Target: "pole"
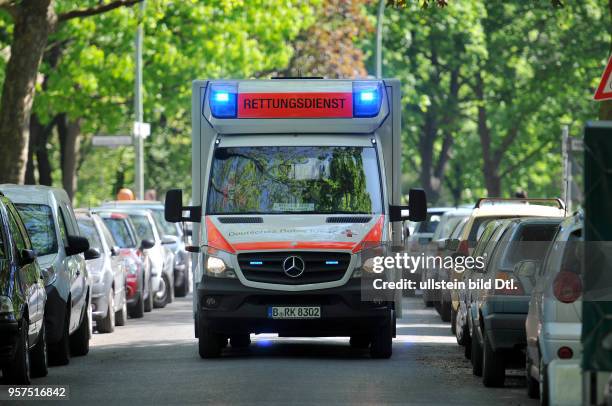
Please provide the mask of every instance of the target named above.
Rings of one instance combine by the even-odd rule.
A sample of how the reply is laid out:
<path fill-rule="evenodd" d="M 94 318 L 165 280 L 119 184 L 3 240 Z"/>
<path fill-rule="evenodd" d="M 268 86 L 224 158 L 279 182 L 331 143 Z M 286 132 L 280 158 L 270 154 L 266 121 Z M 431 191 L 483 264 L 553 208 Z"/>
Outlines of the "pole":
<path fill-rule="evenodd" d="M 378 79 L 382 78 L 382 35 L 384 12 L 385 4 L 385 0 L 380 0 L 379 3 L 377 18 L 376 41 L 376 76 Z"/>
<path fill-rule="evenodd" d="M 143 122 L 142 78 L 142 58 L 143 28 L 143 23 L 146 1 L 144 0 L 139 4 L 139 22 L 136 35 L 135 44 L 135 92 L 134 101 L 135 121 L 139 123 Z M 144 198 L 144 139 L 142 135 L 134 130 L 134 138 L 136 159 L 135 166 L 135 178 L 136 196 L 139 200 Z"/>
<path fill-rule="evenodd" d="M 563 199 L 566 205 L 566 211 L 571 214 L 571 169 L 569 129 L 569 125 L 562 125 L 562 149 L 563 171 Z"/>

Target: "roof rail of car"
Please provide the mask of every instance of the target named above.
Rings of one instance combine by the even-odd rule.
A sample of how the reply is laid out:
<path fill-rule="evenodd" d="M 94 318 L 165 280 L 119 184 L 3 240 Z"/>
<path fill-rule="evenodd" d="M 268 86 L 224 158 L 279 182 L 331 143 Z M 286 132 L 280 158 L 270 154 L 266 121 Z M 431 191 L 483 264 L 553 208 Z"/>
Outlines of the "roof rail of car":
<path fill-rule="evenodd" d="M 500 203 L 500 204 L 507 203 L 555 203 L 559 209 L 564 210 L 565 208 L 565 204 L 561 198 L 492 198 L 486 197 L 484 198 L 479 198 L 475 204 L 474 208 L 479 208 L 485 203 L 493 204 Z"/>

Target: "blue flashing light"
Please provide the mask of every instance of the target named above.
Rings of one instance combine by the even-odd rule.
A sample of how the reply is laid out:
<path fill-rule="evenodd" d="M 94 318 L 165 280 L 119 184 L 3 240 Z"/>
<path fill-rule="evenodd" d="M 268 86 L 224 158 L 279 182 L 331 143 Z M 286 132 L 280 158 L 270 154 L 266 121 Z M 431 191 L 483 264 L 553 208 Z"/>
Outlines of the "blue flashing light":
<path fill-rule="evenodd" d="M 252 265 L 263 265 L 263 262 L 261 261 L 250 261 L 249 264 Z"/>
<path fill-rule="evenodd" d="M 377 81 L 358 81 L 353 83 L 353 116 L 359 118 L 366 118 L 378 116 L 381 107 L 383 94 L 382 83 Z"/>
<path fill-rule="evenodd" d="M 326 263 L 326 265 L 338 265 L 339 262 L 336 260 L 328 260 L 324 263 Z"/>
<path fill-rule="evenodd" d="M 237 89 L 235 85 L 231 84 L 212 83 L 210 88 L 209 99 L 210 110 L 214 118 L 237 118 Z"/>

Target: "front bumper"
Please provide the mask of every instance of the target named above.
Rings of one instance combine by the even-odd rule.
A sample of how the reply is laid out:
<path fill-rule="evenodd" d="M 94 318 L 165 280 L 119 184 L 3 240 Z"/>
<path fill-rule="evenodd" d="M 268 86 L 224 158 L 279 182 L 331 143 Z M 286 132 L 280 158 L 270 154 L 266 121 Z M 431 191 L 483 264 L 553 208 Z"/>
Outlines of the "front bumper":
<path fill-rule="evenodd" d="M 52 285 L 46 287 L 47 300 L 45 306 L 45 316 L 44 316 L 47 339 L 47 344 L 54 344 L 60 341 L 62 337 L 64 325 L 64 319 L 66 316 L 67 303 L 61 297 L 56 288 Z"/>
<path fill-rule="evenodd" d="M 19 326 L 18 321 L 4 321 L 0 322 L 0 365 L 5 365 L 10 362 L 14 359 L 17 340 L 18 338 Z"/>
<path fill-rule="evenodd" d="M 352 278 L 346 285 L 331 289 L 294 292 L 271 291 L 247 287 L 241 284 L 239 280 L 204 277 L 203 282 L 198 284 L 197 290 L 199 321 L 201 326 L 222 334 L 267 333 L 277 333 L 282 336 L 304 336 L 308 337 L 327 336 L 348 336 L 356 334 L 371 334 L 391 319 L 390 304 L 385 302 L 378 304 L 361 300 L 361 280 Z M 321 319 L 277 320 L 268 317 L 268 309 L 272 306 L 321 306 Z M 213 306 L 209 305 L 211 297 L 217 303 Z"/>

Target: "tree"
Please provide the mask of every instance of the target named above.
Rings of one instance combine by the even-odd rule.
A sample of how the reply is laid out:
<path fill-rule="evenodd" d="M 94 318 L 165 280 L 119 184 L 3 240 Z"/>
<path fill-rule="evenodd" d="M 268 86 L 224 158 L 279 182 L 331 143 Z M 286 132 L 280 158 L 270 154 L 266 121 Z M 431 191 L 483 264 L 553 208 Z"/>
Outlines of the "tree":
<path fill-rule="evenodd" d="M 65 22 L 75 18 L 80 18 L 104 13 L 119 7 L 130 6 L 142 0 L 116 0 L 109 3 L 94 5 L 88 8 L 75 8 L 58 11 L 54 0 L 24 0 L 19 2 L 12 0 L 0 0 L 0 8 L 8 12 L 14 22 L 10 56 L 6 69 L 0 102 L 0 143 L 3 147 L 0 162 L 0 182 L 23 183 L 28 155 L 30 116 L 35 94 L 38 70 L 50 35 Z"/>

